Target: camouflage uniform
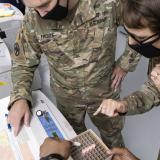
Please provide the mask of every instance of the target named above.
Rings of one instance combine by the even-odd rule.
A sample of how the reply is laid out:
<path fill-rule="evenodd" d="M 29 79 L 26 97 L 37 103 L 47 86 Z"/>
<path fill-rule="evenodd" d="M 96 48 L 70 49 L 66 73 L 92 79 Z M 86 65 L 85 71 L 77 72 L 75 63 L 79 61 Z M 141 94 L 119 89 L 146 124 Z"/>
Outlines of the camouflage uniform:
<path fill-rule="evenodd" d="M 119 1 L 111 0 L 80 0 L 76 10 L 71 13 L 67 18 L 61 21 L 45 20 L 41 18 L 33 9 L 30 9 L 26 15 L 21 29 L 17 37 L 17 40 L 15 44 L 15 53 L 12 57 L 13 66 L 12 67 L 13 89 L 11 96 L 11 104 L 18 99 L 24 98 L 31 102 L 31 84 L 34 72 L 38 65 L 40 60 L 41 54 L 44 52 L 48 59 L 50 69 L 51 87 L 55 93 L 58 107 L 73 127 L 77 133 L 79 133 L 85 130 L 84 119 L 85 114 L 87 111 L 93 122 L 98 128 L 105 143 L 109 146 L 121 146 L 123 143 L 121 132 L 124 122 L 124 118 L 120 117 L 114 118 L 109 118 L 103 115 L 93 116 L 93 114 L 99 106 L 104 98 L 108 98 L 119 99 L 119 90 L 115 91 L 111 87 L 111 77 L 113 69 L 115 65 L 115 55 L 116 33 L 117 26 L 119 22 Z M 126 52 L 120 58 L 117 63 L 120 67 L 127 71 L 133 71 L 140 58 L 137 54 L 126 49 Z"/>
<path fill-rule="evenodd" d="M 143 84 L 140 90 L 135 92 L 128 96 L 123 99 L 126 100 L 128 104 L 128 108 L 127 115 L 141 114 L 142 113 L 146 112 L 150 110 L 155 106 L 159 106 L 160 104 L 160 94 L 158 90 L 154 84 L 154 82 L 152 80 L 148 79 L 148 81 Z M 149 65 L 148 74 L 150 74 L 150 73 L 155 66 L 160 63 L 160 57 L 156 57 L 151 59 L 150 58 Z"/>
<path fill-rule="evenodd" d="M 160 160 L 160 151 L 159 149 L 158 159 L 156 160 Z"/>

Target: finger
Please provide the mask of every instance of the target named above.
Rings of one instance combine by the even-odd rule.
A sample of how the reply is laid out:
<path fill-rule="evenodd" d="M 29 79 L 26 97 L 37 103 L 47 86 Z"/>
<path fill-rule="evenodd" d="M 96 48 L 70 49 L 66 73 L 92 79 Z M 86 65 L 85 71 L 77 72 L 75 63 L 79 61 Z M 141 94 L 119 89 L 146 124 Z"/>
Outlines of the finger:
<path fill-rule="evenodd" d="M 116 111 L 118 113 L 124 113 L 124 109 L 122 108 L 125 108 L 121 105 L 124 105 L 119 102 L 117 102 Z"/>
<path fill-rule="evenodd" d="M 107 110 L 108 106 L 109 105 L 104 104 L 106 105 L 103 105 L 101 109 L 101 113 L 107 115 L 108 116 Z"/>
<path fill-rule="evenodd" d="M 155 80 L 157 78 L 153 75 L 150 76 L 151 80 Z"/>
<path fill-rule="evenodd" d="M 154 69 L 151 73 L 152 76 L 156 77 L 157 75 L 157 73 Z"/>
<path fill-rule="evenodd" d="M 24 118 L 24 122 L 25 126 L 29 127 L 30 123 L 30 112 L 26 112 Z"/>
<path fill-rule="evenodd" d="M 112 74 L 111 79 L 114 79 L 116 75 L 115 70 Z"/>
<path fill-rule="evenodd" d="M 101 107 L 102 109 L 101 105 L 93 115 L 95 116 L 99 114 L 101 111 Z"/>
<path fill-rule="evenodd" d="M 112 151 L 108 149 L 106 152 L 107 152 L 107 155 L 113 155 Z"/>
<path fill-rule="evenodd" d="M 108 116 L 111 117 L 113 117 L 115 110 L 115 103 L 116 102 L 112 101 L 109 108 L 108 112 Z"/>
<path fill-rule="evenodd" d="M 20 130 L 20 124 L 21 124 L 20 120 L 18 121 L 17 121 L 11 125 L 13 125 L 13 131 L 15 136 L 17 136 Z"/>
<path fill-rule="evenodd" d="M 116 117 L 119 116 L 119 113 L 115 112 L 117 113 L 114 113 L 112 117 Z"/>
<path fill-rule="evenodd" d="M 154 78 L 152 79 L 154 83 L 157 88 L 160 88 L 160 81 L 156 78 L 152 77 Z"/>
<path fill-rule="evenodd" d="M 116 84 L 118 80 L 118 76 L 114 76 L 116 77 L 113 79 L 111 87 L 114 88 L 115 88 L 115 84 Z"/>
<path fill-rule="evenodd" d="M 115 89 L 117 89 L 120 85 L 123 79 L 123 77 L 119 77 L 115 85 Z"/>

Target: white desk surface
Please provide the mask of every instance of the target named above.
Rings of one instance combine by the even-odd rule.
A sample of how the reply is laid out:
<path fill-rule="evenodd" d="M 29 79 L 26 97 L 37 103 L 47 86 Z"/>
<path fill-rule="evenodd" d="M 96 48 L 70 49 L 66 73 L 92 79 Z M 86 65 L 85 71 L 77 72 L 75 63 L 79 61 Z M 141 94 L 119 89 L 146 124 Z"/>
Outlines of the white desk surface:
<path fill-rule="evenodd" d="M 31 160 L 35 160 L 39 159 L 39 147 L 47 136 L 39 121 L 38 121 L 36 116 L 34 116 L 36 111 L 40 107 L 44 109 L 45 109 L 47 105 L 48 108 L 48 112 L 49 110 L 51 112 L 54 119 L 54 120 L 59 128 L 63 133 L 65 139 L 70 139 L 75 138 L 76 134 L 70 125 L 50 100 L 48 100 L 46 96 L 40 91 L 34 91 L 32 97 L 33 95 L 33 103 L 35 107 L 36 105 L 35 109 L 33 106 L 33 114 L 31 122 L 30 127 L 23 127 L 20 133 L 17 137 L 14 137 L 12 132 L 8 130 L 7 125 L 7 123 L 5 115 L 8 111 L 7 112 L 7 107 L 10 100 L 10 97 L 5 97 L 7 98 L 0 99 L 0 150 L 1 160 Z M 46 106 L 43 107 L 40 103 L 41 99 L 45 102 Z M 12 154 L 12 159 L 10 159 L 10 158 Z"/>

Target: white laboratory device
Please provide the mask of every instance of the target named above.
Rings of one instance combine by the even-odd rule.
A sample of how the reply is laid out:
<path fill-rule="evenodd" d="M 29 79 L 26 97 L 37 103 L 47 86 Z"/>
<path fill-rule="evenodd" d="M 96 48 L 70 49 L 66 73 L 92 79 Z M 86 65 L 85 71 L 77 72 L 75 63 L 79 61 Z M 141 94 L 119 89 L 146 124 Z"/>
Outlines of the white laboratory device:
<path fill-rule="evenodd" d="M 17 33 L 23 20 L 23 15 L 20 10 L 15 7 L 12 4 L 11 6 L 14 10 L 15 12 L 13 16 L 5 17 L 0 17 L 0 31 L 3 31 L 5 33 L 6 37 L 6 38 L 3 39 L 8 48 L 12 53 L 14 49 L 14 45 Z M 0 3 L 1 6 L 4 3 Z"/>

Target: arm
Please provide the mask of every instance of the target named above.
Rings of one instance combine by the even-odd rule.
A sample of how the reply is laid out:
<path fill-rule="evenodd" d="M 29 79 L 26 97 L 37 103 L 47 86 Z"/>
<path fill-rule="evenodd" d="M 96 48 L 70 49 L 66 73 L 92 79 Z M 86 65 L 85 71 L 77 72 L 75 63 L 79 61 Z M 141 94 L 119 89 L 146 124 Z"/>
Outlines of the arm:
<path fill-rule="evenodd" d="M 31 13 L 27 13 L 24 19 L 23 23 L 19 32 L 17 36 L 15 46 L 15 50 L 13 54 L 11 55 L 12 61 L 12 65 L 11 74 L 13 85 L 13 90 L 11 93 L 11 99 L 9 107 L 9 110 L 13 103 L 19 99 L 26 99 L 31 105 L 31 86 L 33 78 L 34 72 L 39 64 L 41 51 L 39 46 L 35 35 L 31 17 L 32 16 Z"/>
<path fill-rule="evenodd" d="M 140 90 L 133 93 L 129 96 L 125 97 L 123 100 L 127 102 L 127 115 L 131 115 L 144 113 L 150 110 L 155 106 L 158 106 L 160 103 L 160 94 L 158 90 L 154 84 L 153 85 L 153 81 L 152 81 L 148 80 L 150 81 L 145 82 L 142 86 Z"/>
<path fill-rule="evenodd" d="M 133 72 L 135 69 L 141 57 L 141 55 L 135 51 L 131 49 L 128 45 L 128 42 L 124 52 L 118 59 L 116 63 L 116 65 L 120 66 L 124 71 L 129 72 Z"/>
<path fill-rule="evenodd" d="M 114 117 L 122 114 L 123 115 L 130 115 L 141 114 L 150 110 L 155 106 L 158 106 L 160 103 L 160 94 L 158 90 L 154 84 L 153 81 L 149 80 L 147 82 L 143 84 L 140 90 L 133 93 L 129 96 L 125 97 L 122 101 L 118 101 L 110 99 L 105 99 L 97 110 L 94 114 L 95 115 L 99 114 L 100 113 L 104 114 L 110 117 Z"/>
<path fill-rule="evenodd" d="M 9 109 L 8 122 L 9 123 L 13 126 L 15 135 L 18 135 L 19 131 L 23 124 L 27 126 L 29 126 L 30 119 L 31 115 L 29 107 L 31 107 L 32 102 L 31 97 L 31 86 L 34 73 L 34 72 L 38 65 L 39 64 L 41 51 L 36 38 L 33 25 L 33 18 L 32 20 L 33 15 L 29 12 L 25 17 L 21 28 L 17 36 L 14 53 L 11 55 L 12 59 L 12 67 L 11 74 L 13 86 L 13 89 L 11 93 L 11 98 L 10 103 L 8 109 Z"/>

